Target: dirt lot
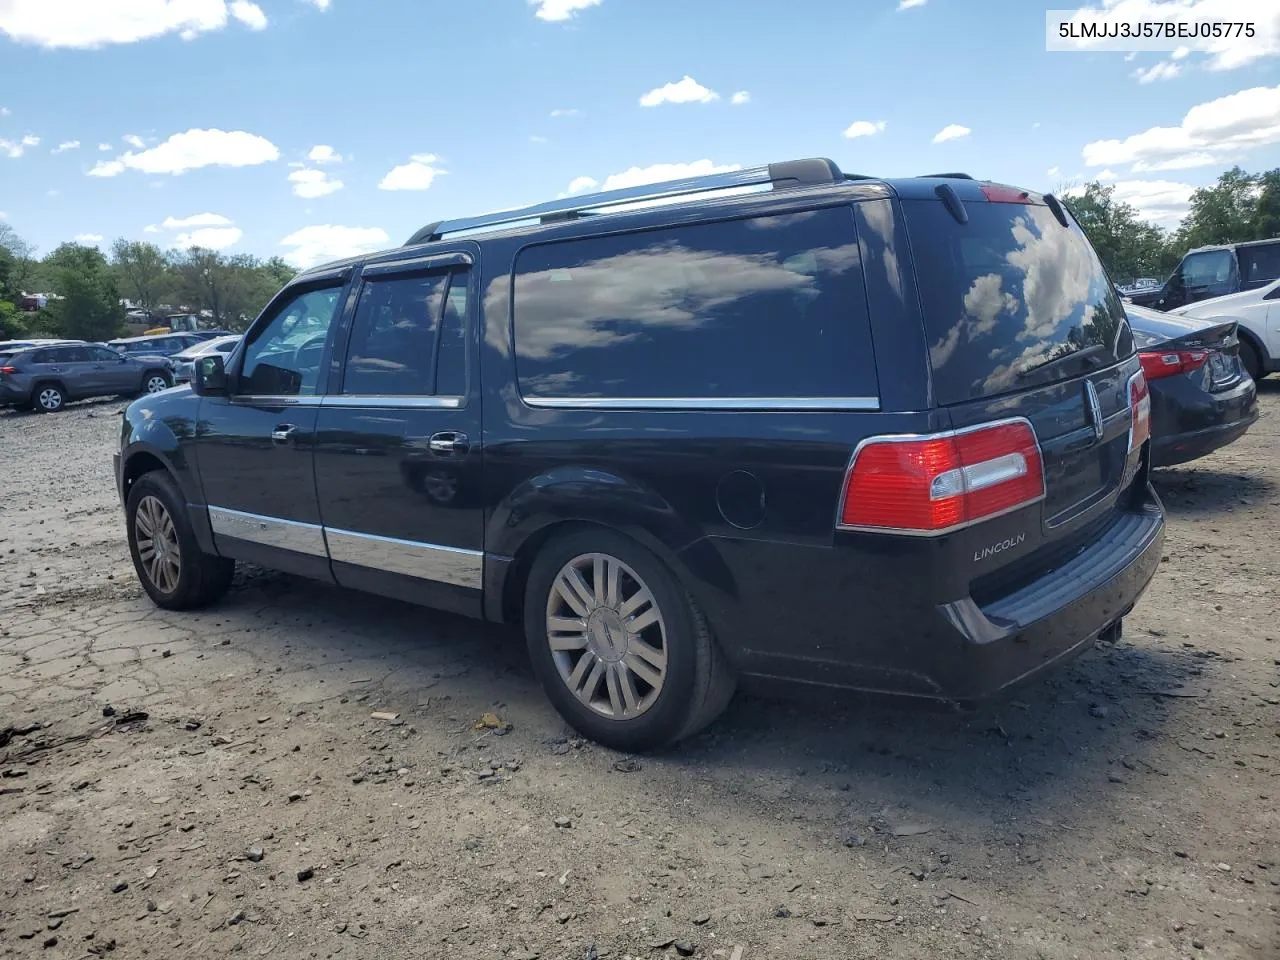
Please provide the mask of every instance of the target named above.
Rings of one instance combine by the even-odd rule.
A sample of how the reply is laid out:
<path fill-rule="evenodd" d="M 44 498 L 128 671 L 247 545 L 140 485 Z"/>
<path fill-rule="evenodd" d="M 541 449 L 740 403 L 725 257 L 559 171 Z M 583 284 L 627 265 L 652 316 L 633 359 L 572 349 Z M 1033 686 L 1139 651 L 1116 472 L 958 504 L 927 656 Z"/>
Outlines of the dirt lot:
<path fill-rule="evenodd" d="M 627 758 L 576 740 L 546 703 L 510 631 L 260 571 L 244 571 L 228 600 L 198 616 L 161 613 L 142 596 L 129 563 L 110 470 L 120 404 L 76 404 L 58 416 L 0 413 L 0 728 L 33 728 L 0 748 L 0 956 L 201 958 L 231 954 L 292 957 L 607 958 L 921 958 L 1280 957 L 1280 427 L 1280 381 L 1264 384 L 1264 419 L 1233 448 L 1158 478 L 1171 517 L 1164 567 L 1115 646 L 1104 648 L 1003 704 L 970 716 L 879 702 L 785 704 L 740 698 L 710 731 L 664 757 Z M 505 726 L 475 729 L 486 712 Z"/>

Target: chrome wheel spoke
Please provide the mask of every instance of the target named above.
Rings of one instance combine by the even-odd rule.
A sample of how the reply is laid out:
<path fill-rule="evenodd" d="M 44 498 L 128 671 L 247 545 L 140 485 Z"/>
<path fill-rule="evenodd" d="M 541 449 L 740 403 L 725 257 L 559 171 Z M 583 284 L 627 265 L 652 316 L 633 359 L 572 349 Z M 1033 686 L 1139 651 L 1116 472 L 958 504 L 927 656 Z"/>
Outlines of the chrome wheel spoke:
<path fill-rule="evenodd" d="M 655 669 L 661 672 L 665 671 L 667 658 L 665 651 L 654 647 L 638 637 L 632 636 L 630 640 L 628 650 L 646 662 Z"/>
<path fill-rule="evenodd" d="M 656 689 L 660 689 L 662 682 L 662 674 L 652 667 L 638 656 L 634 653 L 626 655 L 623 662 L 629 670 L 646 683 Z"/>
<path fill-rule="evenodd" d="M 584 618 L 588 617 L 594 606 L 593 599 L 593 593 L 588 587 L 577 570 L 568 566 L 557 579 L 555 587 L 559 594 L 575 613 Z"/>
<path fill-rule="evenodd" d="M 170 593 L 177 589 L 181 574 L 181 551 L 176 529 L 171 516 L 161 501 L 153 496 L 146 496 L 140 502 L 135 512 L 134 537 L 140 563 L 152 585 L 163 592 Z"/>
<path fill-rule="evenodd" d="M 639 697 L 636 690 L 633 676 L 625 661 L 615 665 L 617 676 L 617 681 L 624 704 L 626 713 L 633 714 L 639 710 Z"/>
<path fill-rule="evenodd" d="M 647 608 L 626 621 L 627 629 L 633 634 L 638 634 L 658 621 L 660 616 L 658 609 L 651 596 L 646 596 Z"/>
<path fill-rule="evenodd" d="M 606 673 L 606 687 L 612 715 L 619 718 L 628 712 L 625 708 L 618 678 L 619 664 L 609 664 Z"/>
<path fill-rule="evenodd" d="M 603 602 L 616 610 L 621 600 L 620 591 L 620 579 L 621 567 L 619 563 L 610 561 L 607 565 L 606 578 Z"/>

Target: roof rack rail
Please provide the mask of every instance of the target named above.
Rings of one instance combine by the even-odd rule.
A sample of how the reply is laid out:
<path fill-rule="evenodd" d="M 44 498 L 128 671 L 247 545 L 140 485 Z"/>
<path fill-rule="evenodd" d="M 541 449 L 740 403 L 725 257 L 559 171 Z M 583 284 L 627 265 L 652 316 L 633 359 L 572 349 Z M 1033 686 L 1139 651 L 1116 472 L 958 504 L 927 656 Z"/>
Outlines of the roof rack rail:
<path fill-rule="evenodd" d="M 818 158 L 781 162 L 749 169 L 682 179 L 557 200 L 517 209 L 473 217 L 430 223 L 415 232 L 404 245 L 408 246 L 439 240 L 448 234 L 460 233 L 536 220 L 544 224 L 571 220 L 589 213 L 638 201 L 650 201 L 744 187 L 771 185 L 775 189 L 843 182 L 845 178 L 835 163 L 829 159 Z"/>
<path fill-rule="evenodd" d="M 967 173 L 959 172 L 948 172 L 944 173 L 939 173 L 923 175 L 919 178 L 926 179 L 953 179 L 972 180 L 976 179 Z"/>

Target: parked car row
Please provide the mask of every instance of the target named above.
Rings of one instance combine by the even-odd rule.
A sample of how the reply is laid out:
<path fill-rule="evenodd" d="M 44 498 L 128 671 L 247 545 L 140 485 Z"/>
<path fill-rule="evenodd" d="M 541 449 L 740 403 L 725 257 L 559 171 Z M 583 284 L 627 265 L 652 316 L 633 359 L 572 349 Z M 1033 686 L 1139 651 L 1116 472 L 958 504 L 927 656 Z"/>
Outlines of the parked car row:
<path fill-rule="evenodd" d="M 212 339 L 201 334 L 116 340 L 105 344 L 73 340 L 39 339 L 0 342 L 0 406 L 8 405 L 28 408 L 45 413 L 59 411 L 67 402 L 103 396 L 151 394 L 168 388 L 181 381 L 175 372 L 181 367 L 189 379 L 189 364 L 176 363 L 174 358 L 184 350 L 198 350 L 212 342 L 233 342 L 239 339 L 235 336 Z"/>

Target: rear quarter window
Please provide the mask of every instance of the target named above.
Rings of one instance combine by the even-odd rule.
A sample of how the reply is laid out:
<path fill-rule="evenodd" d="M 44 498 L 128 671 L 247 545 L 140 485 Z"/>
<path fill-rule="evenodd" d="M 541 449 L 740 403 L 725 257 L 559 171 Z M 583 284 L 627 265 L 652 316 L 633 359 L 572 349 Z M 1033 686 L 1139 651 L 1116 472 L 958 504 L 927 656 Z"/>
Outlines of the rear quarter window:
<path fill-rule="evenodd" d="M 526 399 L 724 399 L 876 397 L 878 389 L 852 210 L 842 206 L 798 213 L 556 242 L 527 248 L 516 259 L 514 288 L 514 338 L 519 389 Z"/>

